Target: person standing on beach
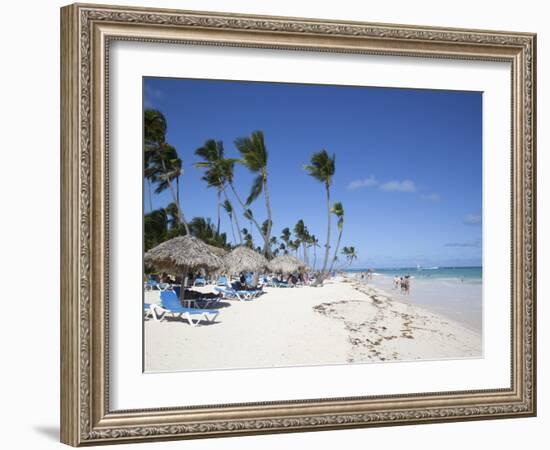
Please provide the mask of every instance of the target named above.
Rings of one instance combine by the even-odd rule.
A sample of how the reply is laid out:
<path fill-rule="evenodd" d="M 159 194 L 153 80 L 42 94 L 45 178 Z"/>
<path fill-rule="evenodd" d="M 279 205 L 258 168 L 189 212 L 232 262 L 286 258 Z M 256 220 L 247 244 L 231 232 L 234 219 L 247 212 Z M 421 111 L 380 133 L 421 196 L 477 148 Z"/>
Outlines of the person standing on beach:
<path fill-rule="evenodd" d="M 406 275 L 403 282 L 404 289 L 404 293 L 407 295 L 411 294 L 410 293 L 410 275 Z"/>

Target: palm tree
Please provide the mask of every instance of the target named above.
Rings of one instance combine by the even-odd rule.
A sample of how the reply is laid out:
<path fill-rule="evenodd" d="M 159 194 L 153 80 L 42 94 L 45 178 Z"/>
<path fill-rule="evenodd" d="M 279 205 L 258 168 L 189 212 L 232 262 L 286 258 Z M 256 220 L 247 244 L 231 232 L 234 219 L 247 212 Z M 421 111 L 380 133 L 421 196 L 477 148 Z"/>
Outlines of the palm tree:
<path fill-rule="evenodd" d="M 182 162 L 175 148 L 167 143 L 160 146 L 161 150 L 152 157 L 151 166 L 150 168 L 152 172 L 151 181 L 156 184 L 155 194 L 159 194 L 168 189 L 172 197 L 172 201 L 177 205 L 180 223 L 184 226 L 186 233 L 189 234 L 189 228 L 184 215 L 180 204 L 179 189 L 179 179 L 183 173 Z M 177 186 L 172 185 L 174 180 Z"/>
<path fill-rule="evenodd" d="M 157 187 L 154 193 L 159 193 L 165 190 L 170 190 L 173 202 L 177 205 L 180 221 L 189 235 L 189 229 L 179 201 L 179 179 L 183 172 L 182 163 L 174 147 L 166 143 L 167 122 L 163 114 L 157 110 L 147 109 L 144 114 L 144 152 L 145 170 L 143 175 L 147 177 L 148 183 L 157 183 Z M 171 184 L 175 180 L 176 184 L 176 188 Z M 150 207 L 152 203 L 150 198 Z"/>
<path fill-rule="evenodd" d="M 242 200 L 239 195 L 235 187 L 234 182 L 234 167 L 236 159 L 229 158 L 225 158 L 219 162 L 219 169 L 225 181 L 230 187 L 235 197 L 243 210 L 243 214 L 256 228 L 264 241 L 264 244 L 266 244 L 266 238 L 261 230 L 261 226 L 254 217 L 251 210 L 248 207 Z M 239 229 L 236 213 L 234 216 L 237 225 L 237 229 Z M 269 243 L 267 240 L 267 244 L 269 247 Z"/>
<path fill-rule="evenodd" d="M 278 240 L 276 236 L 272 236 L 270 239 L 270 245 L 272 249 L 272 251 L 273 256 L 277 256 L 279 249 L 278 244 Z M 274 248 L 276 249 L 273 250 L 273 247 Z"/>
<path fill-rule="evenodd" d="M 293 241 L 291 240 L 289 241 L 288 246 L 290 249 L 296 253 L 297 253 L 301 243 L 299 239 L 297 239 Z"/>
<path fill-rule="evenodd" d="M 178 209 L 176 204 L 172 202 L 168 204 L 168 206 L 164 209 L 166 213 L 167 219 L 167 225 L 170 230 L 174 230 L 174 235 L 185 234 L 184 230 L 182 229 L 182 225 L 179 219 Z"/>
<path fill-rule="evenodd" d="M 151 178 L 153 174 L 153 170 L 150 166 L 150 160 L 152 155 L 149 153 L 144 153 L 144 177 L 146 181 L 147 185 L 147 195 L 149 207 L 149 212 L 152 212 L 153 207 L 152 204 L 152 195 Z"/>
<path fill-rule="evenodd" d="M 242 228 L 242 233 L 244 237 L 244 245 L 245 245 L 250 248 L 254 248 L 253 236 L 252 235 L 246 228 Z"/>
<path fill-rule="evenodd" d="M 307 266 L 309 264 L 308 259 L 307 250 L 307 246 L 309 238 L 309 234 L 307 228 L 304 223 L 303 219 L 299 219 L 294 228 L 294 232 L 297 238 L 301 241 L 303 250 L 304 261 Z"/>
<path fill-rule="evenodd" d="M 159 145 L 165 141 L 166 128 L 167 128 L 166 120 L 164 116 L 160 111 L 151 109 L 146 109 L 144 113 L 144 177 L 147 183 L 149 209 L 152 213 L 152 202 L 151 179 L 154 172 L 151 166 L 153 156 L 159 151 Z"/>
<path fill-rule="evenodd" d="M 353 261 L 357 259 L 358 257 L 355 247 L 351 246 L 349 247 L 345 246 L 342 250 L 342 253 L 346 258 L 349 267 L 353 262 Z"/>
<path fill-rule="evenodd" d="M 221 196 L 224 189 L 225 182 L 219 163 L 224 157 L 223 141 L 215 141 L 212 139 L 208 139 L 203 146 L 196 149 L 195 154 L 203 158 L 203 161 L 195 163 L 195 167 L 206 169 L 205 174 L 201 179 L 206 182 L 208 187 L 214 187 L 217 191 L 217 231 L 219 234 L 220 226 L 220 216 Z M 229 201 L 227 195 L 226 196 L 226 201 Z"/>
<path fill-rule="evenodd" d="M 304 259 L 305 263 L 309 266 L 309 250 L 308 250 L 311 245 L 311 235 L 308 230 L 305 226 L 304 234 L 302 238 L 303 244 Z"/>
<path fill-rule="evenodd" d="M 231 203 L 227 200 L 226 199 L 222 205 L 222 206 L 228 215 L 230 220 L 231 230 L 234 242 L 237 243 L 236 237 L 235 236 L 235 232 L 233 224 L 233 208 Z M 240 244 L 242 244 L 242 237 L 240 234 L 240 230 L 238 230 L 239 232 L 240 240 Z"/>
<path fill-rule="evenodd" d="M 285 250 L 285 254 L 288 253 L 288 250 L 291 237 L 291 233 L 290 228 L 286 227 L 282 230 L 280 238 L 284 243 L 285 247 L 280 249 Z"/>
<path fill-rule="evenodd" d="M 242 159 L 239 162 L 249 169 L 253 173 L 258 174 L 252 185 L 251 191 L 246 201 L 246 205 L 250 205 L 263 191 L 265 200 L 267 215 L 268 226 L 264 238 L 264 253 L 271 258 L 271 249 L 269 243 L 272 226 L 272 212 L 267 181 L 268 175 L 267 169 L 268 157 L 268 152 L 265 144 L 263 131 L 254 131 L 250 137 L 239 138 L 235 140 L 235 145 L 239 151 Z"/>
<path fill-rule="evenodd" d="M 344 219 L 344 210 L 343 206 L 341 202 L 337 202 L 332 205 L 331 212 L 338 218 L 337 224 L 338 232 L 339 232 L 334 254 L 334 257 L 329 270 L 329 273 L 331 273 L 334 267 L 337 257 L 343 231 Z"/>
<path fill-rule="evenodd" d="M 320 182 L 324 184 L 326 192 L 327 202 L 327 234 L 325 248 L 325 254 L 321 271 L 322 275 L 326 273 L 327 266 L 330 248 L 331 220 L 330 188 L 335 171 L 335 157 L 334 153 L 331 159 L 325 149 L 312 155 L 310 164 L 305 165 L 304 167 L 308 174 Z M 324 277 L 320 275 L 318 284 L 322 282 Z"/>
<path fill-rule="evenodd" d="M 313 264 L 313 270 L 315 270 L 316 264 L 317 255 L 316 254 L 316 248 L 319 248 L 319 242 L 318 238 L 314 235 L 310 235 L 310 243 L 313 248 L 314 257 Z"/>
<path fill-rule="evenodd" d="M 164 241 L 167 228 L 167 217 L 165 209 L 159 209 L 150 212 L 144 216 L 144 246 L 146 251 Z"/>
<path fill-rule="evenodd" d="M 189 224 L 190 229 L 192 235 L 200 239 L 208 244 L 219 247 L 227 247 L 227 241 L 225 233 L 218 234 L 214 226 L 209 218 L 199 217 L 194 217 Z"/>

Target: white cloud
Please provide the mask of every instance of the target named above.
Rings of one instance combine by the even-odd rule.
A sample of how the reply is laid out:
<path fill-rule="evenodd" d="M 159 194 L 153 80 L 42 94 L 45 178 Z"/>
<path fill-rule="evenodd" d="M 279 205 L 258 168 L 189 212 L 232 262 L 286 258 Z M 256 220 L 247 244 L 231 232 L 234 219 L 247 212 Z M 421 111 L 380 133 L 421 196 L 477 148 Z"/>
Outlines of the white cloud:
<path fill-rule="evenodd" d="M 436 203 L 441 201 L 441 195 L 437 193 L 430 193 L 432 194 L 422 196 L 422 199 L 425 200 Z"/>
<path fill-rule="evenodd" d="M 370 187 L 375 186 L 378 184 L 378 180 L 372 175 L 367 178 L 360 180 L 355 180 L 349 183 L 347 187 L 348 190 L 356 190 L 362 188 Z"/>
<path fill-rule="evenodd" d="M 382 184 L 379 188 L 380 190 L 388 192 L 401 192 L 412 193 L 416 192 L 416 187 L 413 181 L 409 180 L 405 180 L 401 181 L 392 180 Z"/>
<path fill-rule="evenodd" d="M 469 225 L 477 225 L 481 224 L 481 215 L 477 214 L 467 214 L 464 219 L 463 222 L 464 224 Z"/>

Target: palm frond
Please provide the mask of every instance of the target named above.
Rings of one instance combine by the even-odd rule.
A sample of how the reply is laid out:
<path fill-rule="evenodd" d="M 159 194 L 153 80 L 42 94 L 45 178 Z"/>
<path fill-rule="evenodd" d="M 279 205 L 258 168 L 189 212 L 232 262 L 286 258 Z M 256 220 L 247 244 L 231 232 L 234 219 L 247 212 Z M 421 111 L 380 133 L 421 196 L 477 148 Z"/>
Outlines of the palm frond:
<path fill-rule="evenodd" d="M 238 161 L 253 172 L 258 172 L 264 170 L 267 166 L 268 158 L 268 154 L 264 139 L 263 131 L 254 131 L 250 137 L 245 137 L 237 138 L 234 143 L 241 155 L 241 160 Z"/>
<path fill-rule="evenodd" d="M 310 176 L 327 185 L 330 185 L 335 172 L 335 153 L 331 158 L 324 149 L 319 152 L 313 154 L 311 157 L 310 163 L 303 166 Z"/>
<path fill-rule="evenodd" d="M 257 176 L 253 182 L 250 193 L 247 199 L 246 200 L 246 205 L 249 205 L 253 203 L 258 197 L 261 193 L 263 189 L 264 178 L 262 174 L 261 174 Z"/>

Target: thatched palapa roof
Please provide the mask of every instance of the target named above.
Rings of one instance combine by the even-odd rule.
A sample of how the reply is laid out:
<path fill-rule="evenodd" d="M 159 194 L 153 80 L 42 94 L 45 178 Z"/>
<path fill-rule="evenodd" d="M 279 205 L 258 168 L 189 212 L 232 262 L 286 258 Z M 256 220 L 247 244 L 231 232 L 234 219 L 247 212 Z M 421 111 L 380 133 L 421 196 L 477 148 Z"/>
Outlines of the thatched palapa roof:
<path fill-rule="evenodd" d="M 212 253 L 221 258 L 221 257 L 225 256 L 228 252 L 224 248 L 218 247 L 208 244 L 206 244 L 209 249 L 210 249 Z"/>
<path fill-rule="evenodd" d="M 224 268 L 228 274 L 234 274 L 244 272 L 259 272 L 263 270 L 267 267 L 268 263 L 267 259 L 262 255 L 246 246 L 238 246 L 222 258 Z"/>
<path fill-rule="evenodd" d="M 222 266 L 221 258 L 214 254 L 210 247 L 198 238 L 188 235 L 174 238 L 164 242 L 146 252 L 144 256 L 145 263 L 154 267 L 158 270 L 163 270 L 175 272 L 192 271 L 200 269 L 213 270 Z"/>
<path fill-rule="evenodd" d="M 292 273 L 298 271 L 308 269 L 305 263 L 299 259 L 289 254 L 285 254 L 274 258 L 274 259 L 269 262 L 268 267 L 272 272 L 281 273 Z"/>

